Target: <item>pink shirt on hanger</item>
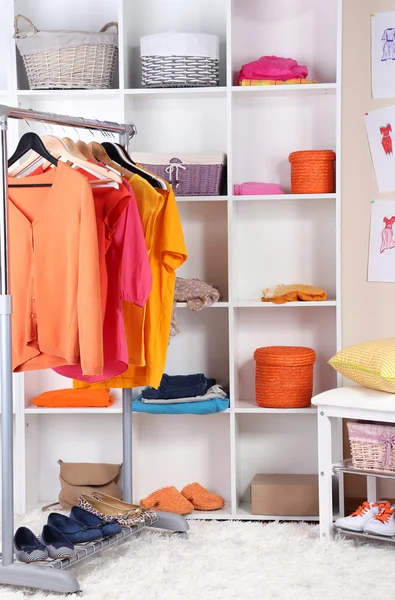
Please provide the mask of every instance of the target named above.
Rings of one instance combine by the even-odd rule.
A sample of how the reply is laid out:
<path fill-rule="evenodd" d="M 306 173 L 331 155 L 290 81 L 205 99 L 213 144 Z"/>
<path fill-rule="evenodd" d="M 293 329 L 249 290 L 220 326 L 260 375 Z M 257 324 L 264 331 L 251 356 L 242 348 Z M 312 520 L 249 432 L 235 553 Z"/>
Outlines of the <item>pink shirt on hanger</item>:
<path fill-rule="evenodd" d="M 128 351 L 126 339 L 122 306 L 122 300 L 127 301 L 142 307 L 147 302 L 152 286 L 152 275 L 142 226 L 135 198 L 129 183 L 123 180 L 123 184 L 130 194 L 130 202 L 123 211 L 113 231 L 107 234 L 112 238 L 106 254 L 106 262 L 108 282 L 108 290 L 103 329 L 104 363 L 103 374 L 96 376 L 83 376 L 80 364 L 68 365 L 53 369 L 58 373 L 64 376 L 92 383 L 103 381 L 124 373 L 128 368 Z"/>

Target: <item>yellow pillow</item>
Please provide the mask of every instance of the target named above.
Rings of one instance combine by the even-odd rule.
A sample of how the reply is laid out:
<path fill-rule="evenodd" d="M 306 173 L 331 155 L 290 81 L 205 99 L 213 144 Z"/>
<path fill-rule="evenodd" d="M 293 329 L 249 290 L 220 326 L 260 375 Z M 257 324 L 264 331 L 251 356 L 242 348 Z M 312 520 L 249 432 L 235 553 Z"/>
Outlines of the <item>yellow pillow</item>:
<path fill-rule="evenodd" d="M 386 392 L 395 393 L 395 338 L 387 338 L 362 343 L 346 348 L 338 353 L 329 360 L 329 364 L 346 377 L 364 387 Z"/>

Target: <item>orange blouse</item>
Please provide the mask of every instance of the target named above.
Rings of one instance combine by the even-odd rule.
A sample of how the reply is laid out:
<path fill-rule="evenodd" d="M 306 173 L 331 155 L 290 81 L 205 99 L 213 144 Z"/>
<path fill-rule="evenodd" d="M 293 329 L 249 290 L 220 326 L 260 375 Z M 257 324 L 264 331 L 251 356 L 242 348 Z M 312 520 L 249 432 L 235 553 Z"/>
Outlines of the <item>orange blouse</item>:
<path fill-rule="evenodd" d="M 103 370 L 102 312 L 98 244 L 95 208 L 91 188 L 86 178 L 59 160 L 58 166 L 42 174 L 19 179 L 9 178 L 9 184 L 19 184 L 50 183 L 51 187 L 27 187 L 9 188 L 10 264 L 10 279 L 13 298 L 12 334 L 13 344 L 13 369 L 15 372 L 49 368 L 80 362 L 84 375 L 101 375 Z"/>

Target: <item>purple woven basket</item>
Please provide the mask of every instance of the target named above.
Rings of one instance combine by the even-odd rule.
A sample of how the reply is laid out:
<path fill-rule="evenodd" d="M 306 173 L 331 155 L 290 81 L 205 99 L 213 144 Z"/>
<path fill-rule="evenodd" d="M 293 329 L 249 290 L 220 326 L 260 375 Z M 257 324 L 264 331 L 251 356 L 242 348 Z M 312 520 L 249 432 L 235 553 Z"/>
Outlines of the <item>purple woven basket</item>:
<path fill-rule="evenodd" d="M 142 167 L 152 172 L 171 184 L 175 195 L 180 196 L 213 196 L 225 194 L 226 178 L 226 166 L 222 164 L 212 164 L 208 165 L 200 164 L 192 164 L 184 165 L 180 159 L 173 157 L 168 165 L 148 164 L 139 161 Z M 169 165 L 172 165 L 170 169 Z"/>
<path fill-rule="evenodd" d="M 395 472 L 395 426 L 376 423 L 362 422 L 348 422 L 347 425 L 350 442 L 353 466 L 365 470 L 381 471 L 391 473 Z"/>

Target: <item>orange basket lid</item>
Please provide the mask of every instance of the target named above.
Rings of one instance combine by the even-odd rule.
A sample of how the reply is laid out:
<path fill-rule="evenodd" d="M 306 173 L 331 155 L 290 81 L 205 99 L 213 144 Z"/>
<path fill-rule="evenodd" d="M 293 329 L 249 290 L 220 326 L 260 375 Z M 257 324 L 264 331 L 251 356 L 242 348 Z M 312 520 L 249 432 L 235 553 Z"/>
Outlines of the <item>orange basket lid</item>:
<path fill-rule="evenodd" d="M 314 364 L 316 360 L 316 354 L 314 350 L 310 348 L 297 346 L 271 346 L 267 347 L 262 347 L 255 350 L 254 355 L 255 361 L 262 364 L 284 366 L 297 366 Z"/>
<path fill-rule="evenodd" d="M 327 161 L 336 161 L 336 155 L 334 151 L 330 150 L 306 150 L 304 151 L 300 151 L 292 152 L 289 156 L 289 161 L 290 163 L 298 161 L 310 161 L 312 160 L 316 162 Z"/>

